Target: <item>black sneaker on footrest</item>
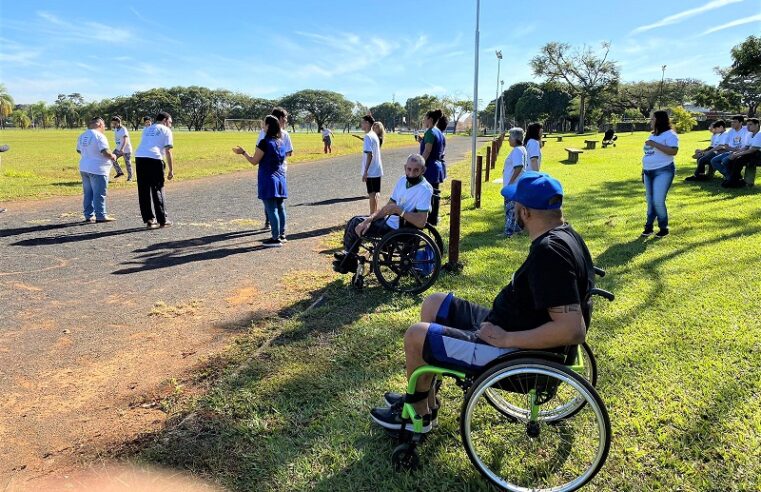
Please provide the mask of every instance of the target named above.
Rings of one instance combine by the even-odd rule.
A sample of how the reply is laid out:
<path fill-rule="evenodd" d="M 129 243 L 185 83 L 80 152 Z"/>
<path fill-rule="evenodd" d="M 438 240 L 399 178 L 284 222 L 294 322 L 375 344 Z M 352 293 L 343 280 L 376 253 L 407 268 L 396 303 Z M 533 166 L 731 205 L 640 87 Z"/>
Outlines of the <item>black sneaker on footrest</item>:
<path fill-rule="evenodd" d="M 380 426 L 391 431 L 401 431 L 403 424 L 406 431 L 415 432 L 411 421 L 404 422 L 401 416 L 401 407 L 380 407 L 372 409 L 370 413 L 373 421 Z M 432 429 L 431 418 L 431 414 L 422 416 L 423 424 L 422 433 L 428 433 Z"/>

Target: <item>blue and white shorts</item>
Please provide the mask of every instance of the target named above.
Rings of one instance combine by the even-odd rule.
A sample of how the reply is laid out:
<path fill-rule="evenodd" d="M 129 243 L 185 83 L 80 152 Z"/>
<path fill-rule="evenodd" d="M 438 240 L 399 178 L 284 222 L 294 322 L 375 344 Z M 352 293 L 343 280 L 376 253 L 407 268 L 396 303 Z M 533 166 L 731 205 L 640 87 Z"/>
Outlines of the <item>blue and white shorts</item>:
<path fill-rule="evenodd" d="M 479 370 L 500 356 L 517 350 L 491 346 L 477 337 L 476 332 L 489 313 L 489 309 L 456 297 L 451 292 L 442 303 L 436 317 L 436 322 L 430 324 L 427 332 L 423 350 L 423 358 L 428 364 L 471 372 Z"/>

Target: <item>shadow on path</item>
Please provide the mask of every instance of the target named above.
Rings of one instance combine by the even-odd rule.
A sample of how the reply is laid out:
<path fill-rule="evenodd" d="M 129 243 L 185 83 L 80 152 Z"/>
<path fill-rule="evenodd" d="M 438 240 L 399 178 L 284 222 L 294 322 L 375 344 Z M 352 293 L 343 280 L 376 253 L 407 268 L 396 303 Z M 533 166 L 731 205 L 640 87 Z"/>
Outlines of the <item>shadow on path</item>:
<path fill-rule="evenodd" d="M 25 227 L 6 229 L 0 230 L 0 238 L 26 234 L 36 232 L 41 232 L 80 226 L 91 225 L 82 221 L 74 222 L 59 224 L 36 225 Z"/>
<path fill-rule="evenodd" d="M 33 238 L 16 242 L 11 244 L 13 246 L 35 246 L 59 244 L 93 240 L 112 236 L 116 236 L 133 233 L 147 231 L 144 227 L 118 230 L 110 230 L 81 234 L 43 237 L 39 238 Z"/>
<path fill-rule="evenodd" d="M 357 196 L 353 197 L 349 197 L 328 199 L 320 201 L 314 202 L 309 202 L 301 203 L 294 205 L 294 207 L 307 206 L 313 206 L 330 205 L 334 204 L 351 202 L 356 201 L 363 200 L 367 199 L 367 196 Z"/>

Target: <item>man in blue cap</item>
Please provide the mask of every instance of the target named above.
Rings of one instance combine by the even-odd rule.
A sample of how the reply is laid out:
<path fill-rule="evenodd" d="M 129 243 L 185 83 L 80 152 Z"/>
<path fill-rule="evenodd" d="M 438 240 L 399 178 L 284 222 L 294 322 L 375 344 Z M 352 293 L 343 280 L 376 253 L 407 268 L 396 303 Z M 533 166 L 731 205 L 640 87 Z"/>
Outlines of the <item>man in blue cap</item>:
<path fill-rule="evenodd" d="M 404 336 L 407 377 L 418 367 L 428 364 L 470 372 L 477 371 L 498 357 L 515 349 L 534 349 L 563 351 L 566 346 L 580 344 L 585 340 L 586 328 L 581 306 L 588 290 L 592 288 L 594 272 L 590 254 L 583 240 L 564 219 L 562 211 L 563 189 L 558 181 L 547 174 L 530 171 L 523 174 L 516 183 L 502 190 L 507 199 L 516 202 L 515 213 L 520 225 L 528 234 L 532 242 L 528 256 L 506 287 L 501 290 L 494 300 L 491 309 L 456 297 L 452 294 L 437 293 L 426 297 L 421 310 L 421 321 L 412 325 Z M 411 403 L 423 418 L 423 431 L 428 432 L 436 421 L 439 405 L 432 376 L 419 377 L 415 394 L 385 393 L 385 406 L 370 410 L 374 422 L 388 430 L 400 430 L 402 425 L 412 432 L 412 423 L 402 421 L 401 410 L 405 401 Z"/>

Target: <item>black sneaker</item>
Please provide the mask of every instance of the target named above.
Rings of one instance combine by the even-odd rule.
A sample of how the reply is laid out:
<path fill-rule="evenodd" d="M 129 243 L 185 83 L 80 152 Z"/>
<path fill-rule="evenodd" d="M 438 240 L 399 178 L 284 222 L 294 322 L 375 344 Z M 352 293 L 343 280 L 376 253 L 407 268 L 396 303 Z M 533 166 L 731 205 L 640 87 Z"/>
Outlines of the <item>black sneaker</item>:
<path fill-rule="evenodd" d="M 398 393 L 394 392 L 386 392 L 384 395 L 384 400 L 388 407 L 392 408 L 402 406 L 405 400 L 405 394 Z M 438 425 L 438 412 L 441 406 L 440 401 L 437 396 L 436 401 L 437 408 L 431 408 L 431 422 L 434 427 Z"/>
<path fill-rule="evenodd" d="M 263 241 L 262 240 L 262 245 L 266 247 L 282 247 L 282 242 L 278 239 L 269 238 Z"/>
<path fill-rule="evenodd" d="M 704 180 L 700 178 L 704 175 L 692 175 L 687 177 L 683 180 L 686 182 L 701 181 Z"/>
<path fill-rule="evenodd" d="M 116 179 L 122 176 L 124 176 L 124 173 L 122 172 L 120 172 L 116 174 L 113 179 Z"/>
<path fill-rule="evenodd" d="M 641 235 L 643 237 L 648 237 L 654 234 L 654 230 L 652 226 L 648 227 L 646 226 Z"/>
<path fill-rule="evenodd" d="M 286 243 L 288 241 L 286 236 L 285 235 L 281 235 L 280 234 L 279 239 L 282 243 Z"/>
<path fill-rule="evenodd" d="M 401 415 L 401 407 L 397 408 L 389 407 L 381 407 L 370 410 L 371 417 L 374 422 L 384 428 L 393 431 L 401 431 L 403 424 L 406 431 L 414 432 L 414 428 L 412 422 L 403 422 Z M 430 414 L 422 416 L 423 424 L 422 433 L 427 433 L 431 431 L 432 427 Z"/>
<path fill-rule="evenodd" d="M 655 237 L 659 239 L 666 237 L 668 234 L 669 236 L 669 229 L 667 228 L 663 229 L 660 229 L 658 233 L 655 234 Z"/>

